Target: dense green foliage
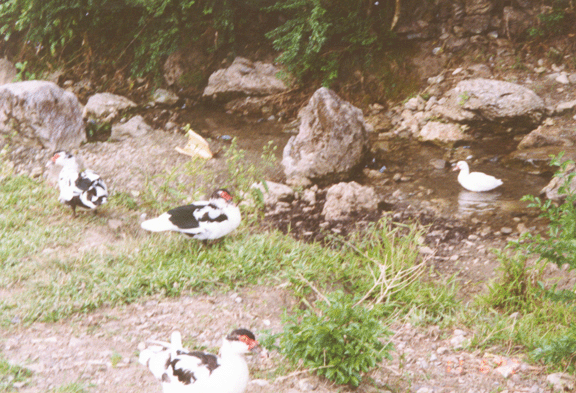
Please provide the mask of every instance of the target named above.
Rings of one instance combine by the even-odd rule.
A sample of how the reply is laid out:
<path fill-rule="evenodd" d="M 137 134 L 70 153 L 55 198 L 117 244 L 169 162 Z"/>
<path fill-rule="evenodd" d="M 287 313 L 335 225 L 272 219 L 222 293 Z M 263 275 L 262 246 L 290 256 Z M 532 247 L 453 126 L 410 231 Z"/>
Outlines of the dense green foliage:
<path fill-rule="evenodd" d="M 571 269 L 576 269 L 576 193 L 571 189 L 574 177 L 576 176 L 575 172 L 568 173 L 567 167 L 574 168 L 574 162 L 570 160 L 562 160 L 562 154 L 552 159 L 551 165 L 561 167 L 555 175 L 561 182 L 558 193 L 563 200 L 558 206 L 550 200 L 543 201 L 539 198 L 531 195 L 524 197 L 523 200 L 530 201 L 530 207 L 535 207 L 542 211 L 541 216 L 549 221 L 548 231 L 545 237 L 538 234 L 525 233 L 518 242 L 514 242 L 511 246 L 522 251 L 527 255 L 537 255 L 539 260 L 545 260 L 559 265 L 568 264 Z"/>
<path fill-rule="evenodd" d="M 576 297 L 573 289 L 558 289 L 556 284 L 546 279 L 544 274 L 547 264 L 553 263 L 559 266 L 566 264 L 572 269 L 576 268 L 576 211 L 574 207 L 576 200 L 576 192 L 570 187 L 575 174 L 569 172 L 569 168 L 574 168 L 574 163 L 568 160 L 563 162 L 561 155 L 552 159 L 551 164 L 561 167 L 555 175 L 562 182 L 558 193 L 564 200 L 557 206 L 549 200 L 543 201 L 533 196 L 527 196 L 523 199 L 532 202 L 529 206 L 539 208 L 542 217 L 548 220 L 548 231 L 546 236 L 526 232 L 519 240 L 509 242 L 508 251 L 498 253 L 501 264 L 499 278 L 490 285 L 488 294 L 479 298 L 481 304 L 487 308 L 492 317 L 479 317 L 477 321 L 485 318 L 486 327 L 479 337 L 484 337 L 475 345 L 484 346 L 500 341 L 520 344 L 532 351 L 534 359 L 573 369 L 576 364 L 573 348 L 576 348 L 576 335 L 573 327 L 576 323 Z"/>
<path fill-rule="evenodd" d="M 304 367 L 312 369 L 319 375 L 323 375 L 338 384 L 348 384 L 352 386 L 358 386 L 362 380 L 362 374 L 372 370 L 384 357 L 391 359 L 390 352 L 393 346 L 389 341 L 385 346 L 380 340 L 386 339 L 391 333 L 384 328 L 375 309 L 369 309 L 361 305 L 355 305 L 356 300 L 341 293 L 335 293 L 324 301 L 318 302 L 318 310 L 309 309 L 296 313 L 284 319 L 284 331 L 280 336 L 280 348 L 282 353 L 295 364 L 301 362 Z"/>
<path fill-rule="evenodd" d="M 543 11 L 537 15 L 538 20 L 538 24 L 528 29 L 528 32 L 531 37 L 542 37 L 558 35 L 566 33 L 569 28 L 574 24 L 573 6 L 571 0 L 551 0 L 543 2 L 548 3 L 546 7 L 542 7 Z"/>
<path fill-rule="evenodd" d="M 340 66 L 348 60 L 355 58 L 367 62 L 371 51 L 381 49 L 391 37 L 386 27 L 390 25 L 386 22 L 387 10 L 371 2 L 363 2 L 355 0 L 342 0 L 331 2 L 316 0 L 288 0 L 274 5 L 270 10 L 282 12 L 288 21 L 266 34 L 273 40 L 274 48 L 281 52 L 278 61 L 286 65 L 289 71 L 299 80 L 311 74 L 321 76 L 325 85 L 329 85 L 337 78 Z"/>
<path fill-rule="evenodd" d="M 373 51 L 383 47 L 389 39 L 390 16 L 393 12 L 393 1 L 361 2 L 354 0 L 339 0 L 332 2 L 321 0 L 242 0 L 105 0 L 98 2 L 87 0 L 45 0 L 12 0 L 0 4 L 0 34 L 6 42 L 25 43 L 18 51 L 22 57 L 34 58 L 37 63 L 39 55 L 54 66 L 72 62 L 96 65 L 100 62 L 119 68 L 129 67 L 133 75 L 140 76 L 159 71 L 167 55 L 194 42 L 200 42 L 202 48 L 212 53 L 221 51 L 220 57 L 224 57 L 252 44 L 266 42 L 265 34 L 276 49 L 282 52 L 279 59 L 300 81 L 311 76 L 323 80 L 327 85 L 335 79 L 342 63 L 352 59 L 362 62 L 369 61 Z"/>

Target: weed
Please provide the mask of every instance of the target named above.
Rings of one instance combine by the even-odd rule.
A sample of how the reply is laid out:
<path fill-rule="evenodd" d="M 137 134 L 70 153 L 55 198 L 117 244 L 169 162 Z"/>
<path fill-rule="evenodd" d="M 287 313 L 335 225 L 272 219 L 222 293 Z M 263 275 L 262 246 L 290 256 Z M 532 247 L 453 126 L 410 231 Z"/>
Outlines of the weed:
<path fill-rule="evenodd" d="M 458 98 L 459 98 L 458 104 L 461 106 L 465 106 L 464 105 L 470 98 L 470 93 L 466 91 L 459 94 Z"/>
<path fill-rule="evenodd" d="M 122 359 L 122 355 L 115 351 L 114 350 L 112 354 L 110 357 L 110 361 L 113 367 L 115 368 Z"/>

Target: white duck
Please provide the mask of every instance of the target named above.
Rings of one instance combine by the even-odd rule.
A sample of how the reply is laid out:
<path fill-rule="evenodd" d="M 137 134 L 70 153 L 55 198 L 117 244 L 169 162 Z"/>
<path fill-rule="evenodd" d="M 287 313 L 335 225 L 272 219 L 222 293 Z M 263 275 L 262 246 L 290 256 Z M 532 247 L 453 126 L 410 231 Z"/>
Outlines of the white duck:
<path fill-rule="evenodd" d="M 57 151 L 50 160 L 56 164 L 62 166 L 59 176 L 58 182 L 60 190 L 59 202 L 71 206 L 74 218 L 76 215 L 76 207 L 80 207 L 88 209 L 95 209 L 107 201 L 108 195 L 108 191 L 106 185 L 99 175 L 89 169 L 80 172 L 78 163 L 73 155 L 64 151 Z"/>
<path fill-rule="evenodd" d="M 198 351 L 191 352 L 183 348 L 180 333 L 175 331 L 171 337 L 171 343 L 153 341 L 160 346 L 149 347 L 140 353 L 139 362 L 148 367 L 154 376 L 161 382 L 164 393 L 243 393 L 247 386 L 249 378 L 249 371 L 244 354 L 250 351 L 260 352 L 260 348 L 253 333 L 246 329 L 237 329 L 224 338 L 219 356 Z"/>
<path fill-rule="evenodd" d="M 230 233 L 239 226 L 241 219 L 240 211 L 234 203 L 231 194 L 225 189 L 218 189 L 213 193 L 208 201 L 198 201 L 188 205 L 182 206 L 172 209 L 156 218 L 142 222 L 141 227 L 146 230 L 154 232 L 169 231 L 174 231 L 182 233 L 190 237 L 201 240 L 212 240 L 220 238 Z"/>
<path fill-rule="evenodd" d="M 459 161 L 454 168 L 453 171 L 460 170 L 458 177 L 458 182 L 467 190 L 475 192 L 483 192 L 492 190 L 503 184 L 502 180 L 498 179 L 493 176 L 478 172 L 469 172 L 469 166 L 467 162 L 463 161 Z"/>

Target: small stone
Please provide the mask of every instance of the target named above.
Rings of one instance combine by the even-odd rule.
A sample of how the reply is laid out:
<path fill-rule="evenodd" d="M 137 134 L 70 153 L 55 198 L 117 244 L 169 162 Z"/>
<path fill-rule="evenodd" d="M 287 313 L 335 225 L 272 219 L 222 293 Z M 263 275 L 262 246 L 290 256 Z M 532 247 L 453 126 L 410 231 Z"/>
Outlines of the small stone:
<path fill-rule="evenodd" d="M 508 227 L 502 227 L 500 231 L 502 234 L 507 235 L 511 234 L 512 232 L 512 228 Z"/>
<path fill-rule="evenodd" d="M 434 251 L 429 247 L 425 246 L 420 248 L 419 252 L 424 255 L 433 255 L 434 253 Z"/>
<path fill-rule="evenodd" d="M 565 85 L 570 83 L 570 82 L 567 75 L 565 73 L 561 73 L 555 80 L 557 82 Z"/>
<path fill-rule="evenodd" d="M 440 347 L 436 350 L 437 354 L 441 355 L 445 354 L 450 351 L 449 350 L 447 347 L 442 346 Z"/>

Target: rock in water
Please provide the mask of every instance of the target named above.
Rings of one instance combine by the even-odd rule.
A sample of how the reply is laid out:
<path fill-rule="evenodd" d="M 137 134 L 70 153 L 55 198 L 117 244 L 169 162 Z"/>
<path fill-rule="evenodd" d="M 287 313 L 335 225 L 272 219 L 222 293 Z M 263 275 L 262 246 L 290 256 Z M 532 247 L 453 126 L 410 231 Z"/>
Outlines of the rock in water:
<path fill-rule="evenodd" d="M 0 134 L 9 134 L 16 131 L 21 142 L 27 144 L 39 144 L 50 150 L 71 149 L 79 147 L 81 143 L 86 141 L 86 137 L 82 117 L 82 107 L 77 98 L 73 93 L 67 91 L 48 81 L 27 81 L 0 85 Z"/>
<path fill-rule="evenodd" d="M 360 109 L 341 99 L 332 90 L 321 88 L 314 93 L 307 106 L 302 109 L 298 115 L 300 121 L 299 134 L 290 139 L 284 149 L 282 163 L 287 178 L 293 183 L 300 183 L 301 179 L 324 184 L 346 180 L 350 177 L 351 172 L 359 165 L 368 149 L 368 135 L 363 115 Z"/>

